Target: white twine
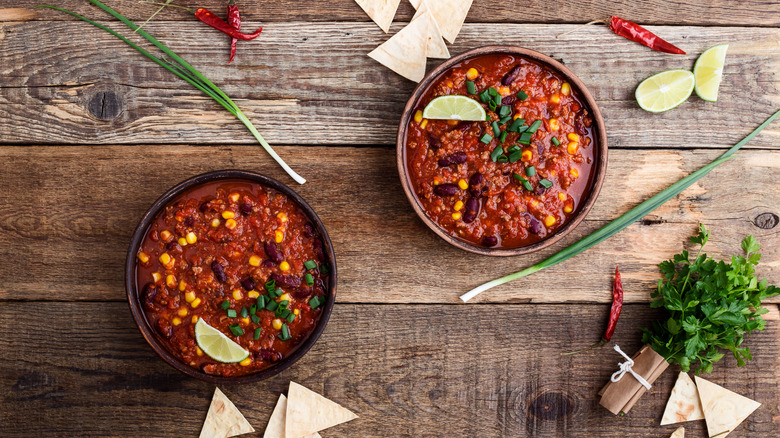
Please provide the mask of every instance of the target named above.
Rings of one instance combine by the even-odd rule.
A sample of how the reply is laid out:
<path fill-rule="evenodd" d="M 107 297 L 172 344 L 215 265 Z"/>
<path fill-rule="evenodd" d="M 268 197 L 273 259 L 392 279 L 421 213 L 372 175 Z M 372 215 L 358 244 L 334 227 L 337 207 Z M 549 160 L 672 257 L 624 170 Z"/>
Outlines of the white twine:
<path fill-rule="evenodd" d="M 640 375 L 633 371 L 632 366 L 634 365 L 634 361 L 620 349 L 618 345 L 614 345 L 614 350 L 616 351 L 626 359 L 626 361 L 618 364 L 620 369 L 612 375 L 610 380 L 613 382 L 618 382 L 627 372 L 634 376 L 639 383 L 643 385 L 647 390 L 651 390 L 651 385 Z"/>

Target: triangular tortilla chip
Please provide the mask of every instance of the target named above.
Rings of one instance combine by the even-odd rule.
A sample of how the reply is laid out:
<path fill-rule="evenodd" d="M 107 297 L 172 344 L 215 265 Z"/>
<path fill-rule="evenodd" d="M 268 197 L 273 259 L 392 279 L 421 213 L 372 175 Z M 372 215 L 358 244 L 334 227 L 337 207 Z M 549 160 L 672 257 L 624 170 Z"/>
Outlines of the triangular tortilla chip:
<path fill-rule="evenodd" d="M 698 392 L 694 383 L 687 373 L 680 372 L 667 404 L 662 418 L 661 425 L 665 425 L 696 420 L 704 419 L 704 415 L 702 410 Z"/>
<path fill-rule="evenodd" d="M 285 426 L 286 438 L 299 438 L 354 419 L 359 418 L 354 413 L 334 402 L 296 383 L 291 381 L 289 386 Z"/>
<path fill-rule="evenodd" d="M 400 2 L 400 0 L 356 0 L 357 3 L 376 24 L 386 33 L 388 32 L 393 19 L 395 15 Z"/>
<path fill-rule="evenodd" d="M 231 401 L 217 388 L 216 388 L 205 420 L 200 434 L 200 438 L 226 438 L 253 432 L 256 431 L 254 429 Z"/>
<path fill-rule="evenodd" d="M 424 15 L 411 22 L 388 40 L 367 55 L 404 77 L 418 83 L 425 76 L 426 56 L 425 51 L 428 26 L 428 21 Z"/>
<path fill-rule="evenodd" d="M 680 427 L 672 433 L 669 438 L 684 438 L 685 431 L 684 427 Z"/>
<path fill-rule="evenodd" d="M 696 383 L 708 429 L 709 436 L 718 435 L 718 438 L 724 438 L 761 405 L 761 404 L 696 376 Z"/>
<path fill-rule="evenodd" d="M 444 41 L 439 27 L 432 15 L 429 12 L 427 4 L 430 0 L 420 0 L 423 1 L 412 19 L 412 21 L 420 18 L 427 13 L 427 17 L 429 21 L 427 33 L 426 58 L 434 58 L 447 59 L 451 56 Z"/>
<path fill-rule="evenodd" d="M 473 0 L 434 0 L 428 5 L 433 18 L 437 23 L 444 39 L 453 44 L 464 22 L 470 8 Z M 423 0 L 409 0 L 413 7 L 417 10 L 421 5 Z"/>
<path fill-rule="evenodd" d="M 287 404 L 287 398 L 282 394 L 281 394 L 270 418 L 264 433 L 263 438 L 285 438 L 285 424 Z M 305 436 L 304 438 L 322 438 L 318 433 L 313 433 L 315 434 Z"/>

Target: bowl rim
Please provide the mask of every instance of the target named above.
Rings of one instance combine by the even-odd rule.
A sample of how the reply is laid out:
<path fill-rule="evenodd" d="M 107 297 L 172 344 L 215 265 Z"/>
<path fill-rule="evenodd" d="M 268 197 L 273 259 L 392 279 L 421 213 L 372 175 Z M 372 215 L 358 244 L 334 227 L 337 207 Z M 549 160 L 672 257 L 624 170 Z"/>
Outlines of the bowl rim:
<path fill-rule="evenodd" d="M 332 243 L 320 218 L 303 198 L 289 187 L 273 178 L 254 172 L 235 169 L 227 169 L 203 173 L 189 178 L 176 184 L 157 199 L 140 219 L 132 235 L 125 262 L 125 285 L 128 302 L 134 320 L 145 340 L 164 361 L 177 370 L 189 376 L 215 384 L 231 384 L 255 382 L 269 378 L 285 370 L 306 354 L 319 338 L 328 322 L 335 302 L 337 283 L 337 265 Z M 135 277 L 136 255 L 149 227 L 160 212 L 174 199 L 188 190 L 200 185 L 222 180 L 242 180 L 263 185 L 273 189 L 293 199 L 304 212 L 315 227 L 323 243 L 326 255 L 330 264 L 330 279 L 326 302 L 319 321 L 306 340 L 291 354 L 270 367 L 253 373 L 240 376 L 228 377 L 207 374 L 182 362 L 179 358 L 172 355 L 158 340 L 153 329 L 147 321 L 140 302 L 138 286 Z"/>
<path fill-rule="evenodd" d="M 517 46 L 505 45 L 489 45 L 472 49 L 451 58 L 429 72 L 414 89 L 403 110 L 396 139 L 396 163 L 403 190 L 413 209 L 427 227 L 448 243 L 463 250 L 477 254 L 493 256 L 511 256 L 528 254 L 548 247 L 556 243 L 580 224 L 596 202 L 606 175 L 608 155 L 606 128 L 602 114 L 595 100 L 586 86 L 576 75 L 561 63 L 552 58 L 537 51 Z M 592 113 L 597 134 L 598 159 L 594 163 L 594 173 L 591 190 L 573 218 L 553 235 L 533 244 L 516 248 L 488 248 L 476 246 L 459 239 L 447 233 L 428 217 L 419 202 L 411 187 L 411 183 L 406 171 L 406 155 L 405 140 L 407 127 L 416 103 L 430 85 L 454 65 L 475 57 L 490 54 L 505 54 L 525 57 L 548 67 L 559 73 L 574 87 L 580 92 Z"/>

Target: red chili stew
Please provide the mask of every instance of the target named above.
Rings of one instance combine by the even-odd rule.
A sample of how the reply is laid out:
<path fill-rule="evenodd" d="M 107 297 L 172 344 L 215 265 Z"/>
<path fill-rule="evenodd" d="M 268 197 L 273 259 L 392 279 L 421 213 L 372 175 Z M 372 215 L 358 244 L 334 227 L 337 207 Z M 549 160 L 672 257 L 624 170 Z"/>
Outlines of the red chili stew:
<path fill-rule="evenodd" d="M 164 208 L 149 228 L 138 254 L 137 284 L 142 287 L 140 297 L 147 318 L 170 353 L 184 362 L 209 374 L 224 376 L 238 376 L 261 370 L 288 356 L 311 334 L 320 318 L 329 285 L 329 271 L 321 240 L 304 211 L 286 195 L 256 183 L 244 181 L 218 181 L 196 187 L 181 195 Z M 200 317 L 251 353 L 240 363 L 220 363 L 207 356 L 196 344 L 193 327 Z"/>
<path fill-rule="evenodd" d="M 410 120 L 405 140 L 407 173 L 413 189 L 426 215 L 450 235 L 476 246 L 487 247 L 518 248 L 538 242 L 550 236 L 566 224 L 577 211 L 592 186 L 592 169 L 597 155 L 595 133 L 591 128 L 593 120 L 581 94 L 557 72 L 532 60 L 516 56 L 490 54 L 472 58 L 449 69 L 424 92 L 416 105 L 414 117 Z M 486 122 L 422 119 L 422 111 L 431 100 L 442 95 L 464 95 L 481 102 L 488 116 Z"/>

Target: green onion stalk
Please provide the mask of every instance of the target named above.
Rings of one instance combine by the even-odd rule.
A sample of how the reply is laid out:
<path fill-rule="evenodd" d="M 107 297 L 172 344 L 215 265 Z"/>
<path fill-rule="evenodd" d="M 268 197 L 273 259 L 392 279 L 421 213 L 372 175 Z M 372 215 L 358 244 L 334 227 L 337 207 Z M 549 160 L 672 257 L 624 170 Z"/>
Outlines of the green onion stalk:
<path fill-rule="evenodd" d="M 710 163 L 640 204 L 595 232 L 537 264 L 522 270 L 485 283 L 460 296 L 461 301 L 466 302 L 483 292 L 494 287 L 532 274 L 555 265 L 579 254 L 617 233 L 651 212 L 689 187 L 715 168 L 726 161 L 731 159 L 733 155 L 780 115 L 780 110 L 772 115 L 752 132 L 714 161 Z"/>
<path fill-rule="evenodd" d="M 307 181 L 290 168 L 265 140 L 252 123 L 234 102 L 218 87 L 196 69 L 169 48 L 124 16 L 97 0 L 88 0 L 93 4 L 119 20 L 161 50 L 170 59 L 157 57 L 113 30 L 94 21 L 68 10 L 49 5 L 42 5 L 36 6 L 52 9 L 66 13 L 105 31 L 118 38 L 154 62 L 178 76 L 213 99 L 242 122 L 272 158 L 299 184 L 303 184 Z"/>

